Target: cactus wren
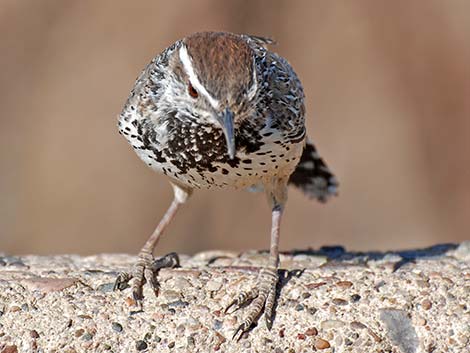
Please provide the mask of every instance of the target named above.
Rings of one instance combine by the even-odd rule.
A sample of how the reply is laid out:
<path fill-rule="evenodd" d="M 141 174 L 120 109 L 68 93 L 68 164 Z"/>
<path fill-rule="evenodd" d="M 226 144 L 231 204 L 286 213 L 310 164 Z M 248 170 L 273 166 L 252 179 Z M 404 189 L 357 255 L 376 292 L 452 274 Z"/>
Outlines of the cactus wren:
<path fill-rule="evenodd" d="M 178 259 L 174 253 L 155 261 L 152 253 L 162 233 L 180 207 L 195 189 L 210 189 L 227 188 L 246 189 L 252 187 L 265 192 L 272 210 L 271 246 L 267 264 L 259 272 L 258 285 L 249 292 L 240 293 L 227 308 L 236 309 L 251 301 L 246 318 L 235 332 L 235 336 L 247 331 L 264 309 L 267 326 L 271 328 L 278 276 L 279 258 L 278 248 L 281 216 L 286 202 L 288 183 L 298 187 L 306 194 L 323 202 L 336 193 L 337 181 L 317 152 L 314 146 L 306 137 L 304 95 L 300 81 L 287 61 L 266 47 L 273 41 L 265 38 L 227 33 L 204 32 L 194 34 L 176 42 L 154 58 L 139 76 L 119 118 L 119 132 L 124 135 L 139 157 L 153 169 L 166 175 L 174 190 L 174 199 L 166 213 L 142 249 L 132 275 L 123 273 L 117 277 L 115 288 L 122 289 L 133 277 L 133 294 L 138 303 L 143 298 L 142 289 L 144 283 L 149 281 L 157 295 L 159 286 L 156 274 L 161 267 L 177 265 Z"/>

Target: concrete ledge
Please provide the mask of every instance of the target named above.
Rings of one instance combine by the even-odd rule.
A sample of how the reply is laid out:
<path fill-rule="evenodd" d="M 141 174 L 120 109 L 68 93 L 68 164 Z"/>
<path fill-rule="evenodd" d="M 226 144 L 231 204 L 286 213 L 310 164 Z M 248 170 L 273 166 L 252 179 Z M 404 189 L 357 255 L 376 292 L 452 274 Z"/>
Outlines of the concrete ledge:
<path fill-rule="evenodd" d="M 384 253 L 350 253 L 339 247 L 325 248 L 318 251 L 295 251 L 281 256 L 283 280 L 277 305 L 277 313 L 272 330 L 268 332 L 262 316 L 258 326 L 236 343 L 230 340 L 244 309 L 228 316 L 223 313 L 223 308 L 240 289 L 255 285 L 257 267 L 263 263 L 264 255 L 255 252 L 240 254 L 225 252 L 204 252 L 191 257 L 182 256 L 182 268 L 160 271 L 161 289 L 158 299 L 145 287 L 144 311 L 134 313 L 129 291 L 113 292 L 112 285 L 117 273 L 130 267 L 136 257 L 125 255 L 100 255 L 85 257 L 71 255 L 49 256 L 0 257 L 0 352 L 215 352 L 377 352 L 470 352 L 470 241 L 459 245 L 441 245 L 419 250 Z"/>

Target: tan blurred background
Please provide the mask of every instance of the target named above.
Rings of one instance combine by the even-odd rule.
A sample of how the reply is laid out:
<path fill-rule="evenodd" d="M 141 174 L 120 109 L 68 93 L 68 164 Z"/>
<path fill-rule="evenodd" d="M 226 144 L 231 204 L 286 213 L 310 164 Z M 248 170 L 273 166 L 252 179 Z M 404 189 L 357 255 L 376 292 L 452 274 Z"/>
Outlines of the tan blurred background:
<path fill-rule="evenodd" d="M 58 253 L 137 252 L 172 200 L 172 190 L 166 179 L 146 167 L 117 132 L 116 119 L 138 73 L 153 56 L 176 40 L 194 31 L 221 30 L 271 36 L 280 44 L 274 49 L 290 60 L 303 82 L 307 95 L 308 131 L 341 181 L 340 196 L 325 206 L 305 199 L 297 190 L 291 190 L 280 243 L 283 250 L 341 244 L 351 249 L 392 249 L 425 246 L 440 242 L 455 242 L 469 239 L 470 212 L 470 1 L 334 1 L 155 1 L 38 1 L 0 0 L 0 252 L 49 254 Z M 229 249 L 268 248 L 270 213 L 263 195 L 228 191 L 196 193 L 168 230 L 156 252 L 174 251 L 191 253 L 205 249 Z"/>

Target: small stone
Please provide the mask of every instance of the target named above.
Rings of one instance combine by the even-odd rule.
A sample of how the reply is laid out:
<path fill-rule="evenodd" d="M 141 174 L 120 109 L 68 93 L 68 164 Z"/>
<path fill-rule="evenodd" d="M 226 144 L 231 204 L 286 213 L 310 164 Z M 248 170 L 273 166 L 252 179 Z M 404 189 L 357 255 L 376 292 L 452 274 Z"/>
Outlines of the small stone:
<path fill-rule="evenodd" d="M 5 346 L 3 350 L 2 349 L 1 353 L 18 353 L 18 350 L 16 345 L 7 345 L 9 346 Z"/>
<path fill-rule="evenodd" d="M 9 312 L 17 312 L 21 310 L 22 309 L 18 306 L 16 305 L 14 305 L 9 308 Z"/>
<path fill-rule="evenodd" d="M 351 298 L 351 302 L 355 303 L 359 301 L 361 298 L 361 296 L 357 294 L 353 294 L 352 296 L 351 294 L 350 300 Z"/>
<path fill-rule="evenodd" d="M 330 348 L 330 343 L 326 340 L 319 338 L 318 337 L 315 341 L 314 345 L 316 349 L 325 349 Z"/>
<path fill-rule="evenodd" d="M 185 329 L 186 329 L 184 324 L 181 324 L 176 327 L 176 331 L 179 335 L 183 335 L 185 331 Z"/>
<path fill-rule="evenodd" d="M 136 348 L 139 352 L 140 351 L 147 349 L 148 346 L 146 342 L 142 340 L 138 340 L 137 342 L 136 340 Z"/>
<path fill-rule="evenodd" d="M 295 310 L 298 311 L 302 311 L 304 310 L 304 306 L 302 304 L 298 304 L 297 306 L 296 304 Z"/>
<path fill-rule="evenodd" d="M 173 341 L 168 344 L 168 348 L 172 349 L 173 348 L 175 347 L 175 342 Z"/>
<path fill-rule="evenodd" d="M 84 334 L 85 330 L 81 328 L 77 330 L 76 330 L 74 334 L 74 336 L 78 338 L 79 337 L 80 337 Z"/>
<path fill-rule="evenodd" d="M 318 330 L 314 327 L 310 328 L 308 328 L 305 333 L 308 336 L 316 336 L 318 334 Z"/>
<path fill-rule="evenodd" d="M 186 321 L 186 325 L 191 331 L 195 331 L 199 329 L 202 325 L 201 325 L 200 321 L 193 317 L 189 317 Z"/>
<path fill-rule="evenodd" d="M 215 334 L 217 341 L 214 348 L 215 350 L 219 350 L 222 344 L 226 342 L 226 338 L 221 334 L 219 332 L 215 332 Z"/>
<path fill-rule="evenodd" d="M 156 335 L 154 338 L 154 341 L 158 343 L 161 342 L 162 338 L 160 336 Z"/>
<path fill-rule="evenodd" d="M 214 330 L 218 330 L 222 328 L 222 326 L 223 322 L 217 319 L 215 321 L 214 319 L 213 328 Z"/>
<path fill-rule="evenodd" d="M 302 298 L 305 299 L 309 298 L 310 296 L 311 298 L 311 294 L 307 292 L 303 292 L 302 294 Z"/>
<path fill-rule="evenodd" d="M 181 293 L 177 291 L 171 290 L 165 290 L 164 292 L 163 290 L 162 297 L 165 299 L 169 302 L 173 302 L 177 301 L 181 299 Z"/>
<path fill-rule="evenodd" d="M 189 302 L 181 300 L 179 300 L 169 303 L 168 304 L 169 307 L 187 307 L 189 304 Z"/>
<path fill-rule="evenodd" d="M 132 297 L 127 297 L 125 300 L 126 304 L 130 307 L 136 306 L 136 302 L 135 299 L 131 298 Z"/>
<path fill-rule="evenodd" d="M 89 315 L 85 314 L 82 314 L 78 315 L 79 318 L 84 319 L 91 319 L 93 318 Z"/>
<path fill-rule="evenodd" d="M 424 310 L 429 310 L 432 306 L 432 302 L 428 299 L 426 299 L 422 301 L 421 305 Z"/>
<path fill-rule="evenodd" d="M 117 322 L 113 322 L 112 325 L 112 329 L 117 332 L 122 332 L 123 328 L 121 324 Z"/>
<path fill-rule="evenodd" d="M 93 336 L 91 333 L 87 332 L 88 333 L 85 333 L 82 337 L 83 340 L 88 341 L 92 340 Z"/>
<path fill-rule="evenodd" d="M 378 281 L 374 286 L 374 289 L 378 291 L 381 290 L 379 289 L 386 285 L 386 282 L 383 280 Z"/>
<path fill-rule="evenodd" d="M 297 339 L 301 340 L 305 340 L 306 339 L 306 335 L 302 333 L 298 333 L 297 335 Z"/>
<path fill-rule="evenodd" d="M 399 346 L 402 351 L 407 353 L 416 351 L 419 344 L 417 333 L 406 311 L 392 308 L 380 309 L 380 319 L 385 325 L 387 329 L 387 335 L 392 342 Z M 371 334 L 372 330 L 369 330 L 369 334 Z"/>
<path fill-rule="evenodd" d="M 366 325 L 362 323 L 357 321 L 354 321 L 350 323 L 351 328 L 356 329 L 364 329 L 368 327 Z"/>
<path fill-rule="evenodd" d="M 417 283 L 418 287 L 423 288 L 429 288 L 430 286 L 429 282 L 424 280 L 418 280 Z"/>
<path fill-rule="evenodd" d="M 425 326 L 427 322 L 425 318 L 421 317 L 417 317 L 416 322 L 417 325 L 420 326 Z"/>
<path fill-rule="evenodd" d="M 349 303 L 345 300 L 340 298 L 335 298 L 332 300 L 333 304 L 340 306 L 343 306 L 348 304 Z"/>
<path fill-rule="evenodd" d="M 175 278 L 173 287 L 178 290 L 181 291 L 182 291 L 190 287 L 190 285 L 189 281 L 184 278 L 180 277 L 176 277 L 178 278 Z"/>
<path fill-rule="evenodd" d="M 106 283 L 102 284 L 97 287 L 97 291 L 99 291 L 103 293 L 110 293 L 114 291 L 114 282 L 109 282 L 111 283 Z"/>
<path fill-rule="evenodd" d="M 281 328 L 279 331 L 279 337 L 284 338 L 285 334 L 285 328 Z"/>
<path fill-rule="evenodd" d="M 310 283 L 306 285 L 306 288 L 309 289 L 315 289 L 327 284 L 326 282 L 320 282 L 316 283 Z"/>
<path fill-rule="evenodd" d="M 315 308 L 310 308 L 307 310 L 310 315 L 314 315 L 317 311 L 317 309 Z"/>
<path fill-rule="evenodd" d="M 187 339 L 187 343 L 189 347 L 194 347 L 195 345 L 195 340 L 193 336 L 188 336 Z"/>
<path fill-rule="evenodd" d="M 37 331 L 33 329 L 33 330 L 30 331 L 30 337 L 34 339 L 36 339 L 40 337 L 38 332 Z"/>
<path fill-rule="evenodd" d="M 337 286 L 343 289 L 346 289 L 352 287 L 353 283 L 349 281 L 340 281 L 336 283 Z"/>
<path fill-rule="evenodd" d="M 38 278 L 34 278 L 22 279 L 21 284 L 27 287 L 31 291 L 39 291 L 43 293 L 48 293 L 56 291 L 61 291 L 76 284 L 79 280 L 75 278 L 56 278 L 42 277 Z"/>

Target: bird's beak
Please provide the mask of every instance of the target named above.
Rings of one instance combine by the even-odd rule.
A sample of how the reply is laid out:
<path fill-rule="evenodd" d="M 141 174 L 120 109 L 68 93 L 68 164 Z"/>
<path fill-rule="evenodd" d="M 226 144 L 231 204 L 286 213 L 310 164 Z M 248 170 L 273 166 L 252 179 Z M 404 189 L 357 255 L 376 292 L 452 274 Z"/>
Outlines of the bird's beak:
<path fill-rule="evenodd" d="M 227 107 L 221 115 L 217 115 L 217 119 L 221 126 L 226 140 L 227 148 L 230 159 L 234 159 L 235 155 L 235 141 L 233 121 L 233 114 Z"/>

